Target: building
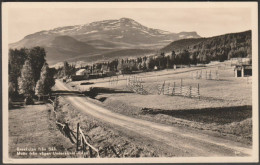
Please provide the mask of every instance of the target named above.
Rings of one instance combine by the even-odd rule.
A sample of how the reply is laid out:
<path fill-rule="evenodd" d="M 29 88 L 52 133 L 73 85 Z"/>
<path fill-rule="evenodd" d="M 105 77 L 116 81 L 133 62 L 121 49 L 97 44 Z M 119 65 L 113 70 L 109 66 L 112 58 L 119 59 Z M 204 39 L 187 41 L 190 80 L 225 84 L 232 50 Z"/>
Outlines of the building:
<path fill-rule="evenodd" d="M 71 77 L 72 81 L 74 81 L 87 80 L 89 77 L 90 71 L 86 69 L 81 69 L 79 70 L 75 73 L 77 74 Z"/>
<path fill-rule="evenodd" d="M 81 69 L 77 71 L 76 74 L 77 76 L 81 76 L 85 75 L 85 76 L 91 73 L 90 72 L 90 71 L 86 69 Z"/>
<path fill-rule="evenodd" d="M 252 63 L 252 59 L 250 58 L 232 58 L 230 59 L 231 63 L 231 66 L 242 65 L 246 64 L 247 65 L 253 64 Z"/>
<path fill-rule="evenodd" d="M 241 64 L 243 65 L 236 65 L 234 69 L 234 73 L 235 77 L 245 77 L 252 76 L 252 65 L 248 64 L 250 65 L 246 64 Z"/>

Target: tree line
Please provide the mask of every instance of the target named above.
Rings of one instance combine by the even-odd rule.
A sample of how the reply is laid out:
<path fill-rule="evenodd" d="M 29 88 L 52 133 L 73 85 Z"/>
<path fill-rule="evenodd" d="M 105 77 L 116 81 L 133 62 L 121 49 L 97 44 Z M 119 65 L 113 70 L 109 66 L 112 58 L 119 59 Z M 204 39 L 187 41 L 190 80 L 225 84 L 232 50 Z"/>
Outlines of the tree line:
<path fill-rule="evenodd" d="M 109 71 L 113 71 L 125 73 L 135 71 L 147 71 L 157 69 L 161 69 L 172 68 L 176 65 L 187 65 L 206 64 L 212 61 L 220 61 L 220 62 L 234 58 L 240 58 L 247 57 L 252 59 L 252 50 L 251 35 L 251 31 L 247 31 L 240 33 L 228 34 L 214 37 L 197 39 L 187 39 L 176 41 L 169 45 L 165 48 L 159 51 L 157 54 L 129 59 L 130 58 L 116 59 L 112 60 L 108 62 L 96 63 L 82 67 L 91 71 L 91 73 L 101 73 L 109 67 Z M 75 66 L 67 64 L 66 70 L 70 70 L 67 72 L 70 76 L 75 74 L 77 70 Z M 65 72 L 60 67 L 58 75 L 64 75 Z"/>
<path fill-rule="evenodd" d="M 208 38 L 190 39 L 185 39 L 172 42 L 171 44 L 160 50 L 163 52 L 175 50 L 176 54 L 186 49 L 190 54 L 191 58 L 198 61 L 198 63 L 204 62 L 215 61 L 223 61 L 228 60 L 232 58 L 237 58 L 241 57 L 241 58 L 245 57 L 252 58 L 252 45 L 251 34 L 252 36 L 251 30 L 239 33 L 234 33 L 213 37 Z"/>
<path fill-rule="evenodd" d="M 52 87 L 55 83 L 53 76 L 56 70 L 50 69 L 48 65 L 45 58 L 46 56 L 46 52 L 44 48 L 39 47 L 35 47 L 30 49 L 25 48 L 17 49 L 9 49 L 9 59 L 8 63 L 9 71 L 9 102 L 14 99 L 23 96 L 25 99 L 25 104 L 33 104 L 33 98 L 37 97 L 39 98 L 45 95 L 50 95 Z"/>

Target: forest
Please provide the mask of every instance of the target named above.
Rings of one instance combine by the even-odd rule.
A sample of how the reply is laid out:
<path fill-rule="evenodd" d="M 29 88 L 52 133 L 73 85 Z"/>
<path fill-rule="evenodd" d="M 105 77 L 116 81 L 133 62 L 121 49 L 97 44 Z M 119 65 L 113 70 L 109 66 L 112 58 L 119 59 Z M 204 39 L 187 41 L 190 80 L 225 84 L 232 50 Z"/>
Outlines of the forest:
<path fill-rule="evenodd" d="M 190 54 L 190 58 L 195 60 L 195 59 L 200 63 L 202 62 L 207 63 L 210 61 L 221 61 L 228 60 L 232 58 L 242 57 L 247 57 L 252 59 L 252 41 L 251 37 L 252 33 L 251 30 L 243 32 L 227 34 L 219 36 L 207 38 L 190 39 L 186 39 L 175 41 L 165 47 L 161 49 L 161 52 L 169 52 L 174 50 L 177 53 L 181 52 L 184 50 L 188 50 Z"/>
<path fill-rule="evenodd" d="M 19 98 L 25 98 L 25 104 L 34 104 L 33 98 L 38 97 L 40 100 L 41 96 L 50 95 L 52 86 L 56 83 L 55 82 L 53 77 L 56 69 L 49 67 L 45 59 L 46 55 L 44 48 L 39 47 L 35 47 L 30 49 L 25 48 L 19 49 L 9 49 L 9 59 L 8 63 L 9 79 L 9 106 L 12 106 L 12 100 Z"/>

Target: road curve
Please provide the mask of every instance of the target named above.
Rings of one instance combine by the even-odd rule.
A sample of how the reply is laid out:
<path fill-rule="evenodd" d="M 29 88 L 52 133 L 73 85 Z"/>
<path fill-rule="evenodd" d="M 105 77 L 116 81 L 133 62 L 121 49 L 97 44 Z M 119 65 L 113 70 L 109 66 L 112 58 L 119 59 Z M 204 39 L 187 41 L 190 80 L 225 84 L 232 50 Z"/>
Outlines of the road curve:
<path fill-rule="evenodd" d="M 111 124 L 121 127 L 126 131 L 132 131 L 143 136 L 167 145 L 175 150 L 182 156 L 251 156 L 252 152 L 252 148 L 240 143 L 206 134 L 201 133 L 196 130 L 185 129 L 156 123 L 127 116 L 109 111 L 109 110 L 94 104 L 88 101 L 84 97 L 76 96 L 65 96 L 65 99 L 76 108 L 98 119 Z M 66 91 L 71 91 L 67 86 L 60 81 L 56 79 L 56 89 Z"/>

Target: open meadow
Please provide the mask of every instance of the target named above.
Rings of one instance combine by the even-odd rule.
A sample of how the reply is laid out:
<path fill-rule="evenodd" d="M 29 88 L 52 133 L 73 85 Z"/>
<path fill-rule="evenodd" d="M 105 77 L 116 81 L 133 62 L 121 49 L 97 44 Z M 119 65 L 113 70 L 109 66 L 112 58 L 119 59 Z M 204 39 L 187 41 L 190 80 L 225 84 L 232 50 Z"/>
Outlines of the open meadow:
<path fill-rule="evenodd" d="M 59 155 L 58 152 L 75 152 L 74 146 L 70 143 L 69 139 L 65 138 L 60 132 L 57 127 L 55 123 L 55 119 L 52 112 L 52 108 L 50 104 L 36 104 L 38 105 L 21 106 L 17 106 L 14 108 L 10 109 L 9 114 L 9 156 L 13 158 L 55 158 L 76 157 L 73 155 Z M 54 153 L 57 152 L 57 154 Z"/>

